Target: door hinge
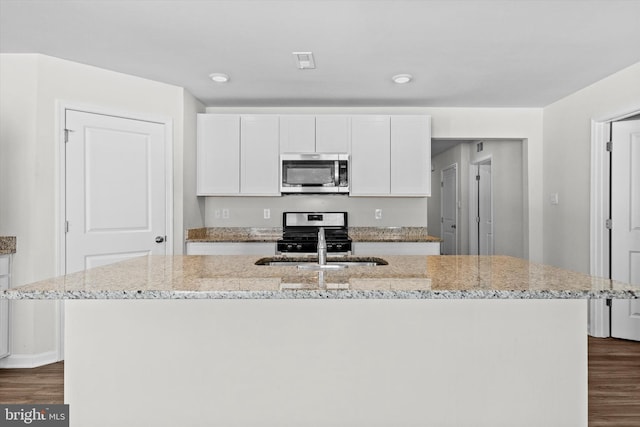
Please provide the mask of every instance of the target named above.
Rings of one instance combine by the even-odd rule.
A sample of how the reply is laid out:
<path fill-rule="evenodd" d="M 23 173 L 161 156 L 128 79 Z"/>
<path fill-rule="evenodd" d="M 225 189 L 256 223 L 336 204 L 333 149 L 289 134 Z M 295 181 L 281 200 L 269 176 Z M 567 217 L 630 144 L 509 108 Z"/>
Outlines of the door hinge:
<path fill-rule="evenodd" d="M 444 219 L 442 216 L 441 218 L 441 223 L 445 222 L 444 221 Z"/>
<path fill-rule="evenodd" d="M 69 133 L 74 131 L 70 129 L 64 129 L 64 142 L 67 143 L 69 142 Z"/>
<path fill-rule="evenodd" d="M 480 223 L 480 217 L 476 217 L 475 219 L 477 223 Z"/>
<path fill-rule="evenodd" d="M 605 225 L 606 229 L 611 230 L 612 230 L 612 219 L 610 218 L 605 220 Z"/>
<path fill-rule="evenodd" d="M 441 181 L 441 187 L 444 187 L 444 183 L 445 182 Z"/>
<path fill-rule="evenodd" d="M 612 141 L 608 141 L 610 142 L 606 142 L 606 151 L 608 152 L 612 152 Z"/>
<path fill-rule="evenodd" d="M 480 181 L 480 175 L 476 175 L 475 179 L 477 180 L 475 181 Z"/>
<path fill-rule="evenodd" d="M 69 221 L 65 221 L 65 233 L 68 233 L 69 231 Z"/>

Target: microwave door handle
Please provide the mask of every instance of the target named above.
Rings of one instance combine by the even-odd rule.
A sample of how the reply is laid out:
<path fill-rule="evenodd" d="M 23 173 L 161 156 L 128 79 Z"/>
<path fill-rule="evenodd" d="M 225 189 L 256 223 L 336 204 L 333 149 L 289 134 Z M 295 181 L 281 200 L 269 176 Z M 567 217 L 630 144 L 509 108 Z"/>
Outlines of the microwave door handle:
<path fill-rule="evenodd" d="M 334 166 L 334 185 L 335 187 L 339 187 L 340 183 L 339 178 L 339 160 L 336 160 Z"/>

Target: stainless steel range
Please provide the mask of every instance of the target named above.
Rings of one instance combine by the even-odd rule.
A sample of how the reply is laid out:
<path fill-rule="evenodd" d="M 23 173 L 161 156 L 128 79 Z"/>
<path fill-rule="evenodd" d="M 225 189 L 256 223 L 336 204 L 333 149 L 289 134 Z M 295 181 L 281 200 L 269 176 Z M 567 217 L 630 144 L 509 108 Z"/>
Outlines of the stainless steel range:
<path fill-rule="evenodd" d="M 326 244 L 326 252 L 332 254 L 351 254 L 351 240 L 348 235 L 347 218 L 347 212 L 283 212 L 283 238 L 277 241 L 277 253 L 282 254 L 311 254 L 316 255 L 318 251 L 318 236 L 320 229 L 324 229 Z"/>

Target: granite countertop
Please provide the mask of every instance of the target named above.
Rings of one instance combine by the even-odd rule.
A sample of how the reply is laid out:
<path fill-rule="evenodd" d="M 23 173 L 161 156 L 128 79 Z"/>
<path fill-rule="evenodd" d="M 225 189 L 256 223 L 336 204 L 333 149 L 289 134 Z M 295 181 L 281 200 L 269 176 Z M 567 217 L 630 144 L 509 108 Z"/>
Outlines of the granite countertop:
<path fill-rule="evenodd" d="M 187 242 L 274 242 L 282 237 L 282 227 L 265 228 L 245 227 L 202 227 L 204 228 L 191 229 L 187 230 L 186 237 Z M 441 242 L 440 238 L 428 235 L 426 227 L 349 227 L 349 235 L 354 242 Z"/>
<path fill-rule="evenodd" d="M 389 265 L 371 267 L 361 266 L 335 271 L 303 271 L 294 266 L 255 266 L 260 256 L 233 256 L 160 256 L 142 257 L 7 290 L 0 297 L 10 299 L 346 299 L 520 299 L 633 298 L 640 297 L 640 287 L 625 284 L 505 256 L 383 256 Z"/>
<path fill-rule="evenodd" d="M 16 237 L 12 236 L 0 236 L 0 255 L 3 255 L 12 254 L 16 252 Z"/>
<path fill-rule="evenodd" d="M 188 229 L 186 235 L 187 242 L 275 242 L 282 237 L 282 228 L 276 227 L 267 228 L 247 227 L 205 227 L 194 229 Z"/>
<path fill-rule="evenodd" d="M 426 227 L 349 227 L 349 235 L 354 242 L 440 242 L 443 240 L 438 237 L 428 235 Z"/>

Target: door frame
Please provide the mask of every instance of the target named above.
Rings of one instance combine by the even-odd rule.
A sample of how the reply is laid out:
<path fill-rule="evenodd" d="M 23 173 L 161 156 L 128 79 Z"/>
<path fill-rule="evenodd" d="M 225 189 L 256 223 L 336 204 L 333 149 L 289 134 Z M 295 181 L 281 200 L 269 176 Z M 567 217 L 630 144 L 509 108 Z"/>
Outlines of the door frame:
<path fill-rule="evenodd" d="M 459 218 L 458 208 L 459 204 L 459 178 L 458 163 L 456 162 L 445 167 L 440 170 L 440 175 L 441 183 L 444 183 L 444 172 L 449 169 L 453 168 L 455 175 L 455 201 L 454 205 L 456 229 L 455 234 L 455 255 L 458 255 L 460 251 L 460 239 Z M 443 185 L 441 185 L 440 196 L 440 209 L 441 225 L 440 235 L 444 240 L 444 228 L 443 219 L 444 215 L 443 190 Z"/>
<path fill-rule="evenodd" d="M 611 123 L 640 114 L 640 105 L 634 109 L 621 112 L 613 112 L 591 119 L 591 158 L 590 221 L 590 274 L 599 277 L 610 277 L 609 270 L 610 242 L 609 231 L 606 227 L 606 220 L 610 218 L 609 205 L 610 193 L 609 157 L 606 150 L 606 144 L 609 140 Z M 589 320 L 588 331 L 589 335 L 597 337 L 610 337 L 610 309 L 605 300 L 589 300 Z"/>
<path fill-rule="evenodd" d="M 170 240 L 166 246 L 166 255 L 173 255 L 173 240 L 174 236 L 173 217 L 173 198 L 173 119 L 150 114 L 129 111 L 108 107 L 63 100 L 56 100 L 57 143 L 59 148 L 58 176 L 59 180 L 58 215 L 57 221 L 58 235 L 58 270 L 56 275 L 63 275 L 66 271 L 66 240 L 65 236 L 66 206 L 66 163 L 65 140 L 66 112 L 70 110 L 134 120 L 151 122 L 160 124 L 164 126 L 165 156 L 165 226 L 166 234 Z M 64 360 L 64 301 L 60 299 L 58 309 L 59 313 L 58 326 L 58 360 Z"/>

